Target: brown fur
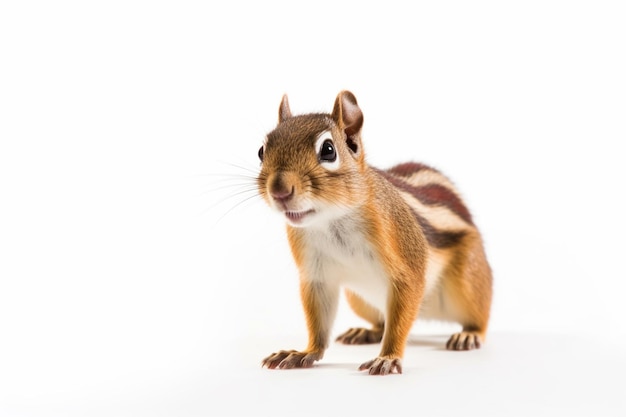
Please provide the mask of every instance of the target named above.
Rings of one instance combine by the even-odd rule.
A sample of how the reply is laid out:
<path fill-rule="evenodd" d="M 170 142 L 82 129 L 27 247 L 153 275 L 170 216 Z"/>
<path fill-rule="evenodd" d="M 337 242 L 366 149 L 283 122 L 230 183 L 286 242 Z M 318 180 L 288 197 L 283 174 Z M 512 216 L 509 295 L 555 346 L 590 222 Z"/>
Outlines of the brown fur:
<path fill-rule="evenodd" d="M 349 344 L 383 342 L 379 356 L 362 364 L 359 369 L 382 375 L 402 371 L 401 360 L 410 330 L 418 315 L 459 322 L 464 330 L 452 336 L 446 346 L 452 350 L 466 350 L 480 347 L 486 335 L 491 301 L 491 272 L 484 253 L 482 240 L 469 211 L 451 182 L 436 169 L 414 162 L 400 164 L 384 172 L 366 164 L 361 135 L 363 116 L 354 96 L 345 90 L 337 96 L 332 114 L 315 114 L 292 116 L 286 95 L 279 106 L 279 124 L 267 137 L 262 154 L 262 167 L 258 177 L 259 192 L 271 206 L 288 218 L 287 234 L 293 257 L 300 273 L 301 296 L 309 335 L 309 343 L 304 351 L 280 351 L 265 358 L 263 364 L 269 368 L 308 367 L 321 358 L 328 345 L 342 282 L 351 287 L 346 290 L 348 302 L 357 314 L 372 324 L 372 329 L 350 329 L 336 339 Z M 316 149 L 322 141 L 331 143 L 339 163 L 333 165 L 332 153 L 322 158 L 322 148 Z M 365 267 L 362 273 L 350 272 Z M 387 294 L 384 300 L 379 299 L 380 294 Z"/>

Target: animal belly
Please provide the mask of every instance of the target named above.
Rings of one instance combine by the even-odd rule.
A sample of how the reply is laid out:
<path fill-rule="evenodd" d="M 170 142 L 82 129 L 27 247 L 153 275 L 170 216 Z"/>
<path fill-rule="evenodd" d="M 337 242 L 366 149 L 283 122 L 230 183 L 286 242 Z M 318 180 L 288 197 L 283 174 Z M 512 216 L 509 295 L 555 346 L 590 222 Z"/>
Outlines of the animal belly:
<path fill-rule="evenodd" d="M 357 294 L 367 302 L 385 315 L 387 311 L 387 304 L 390 278 L 386 274 L 380 263 L 375 260 L 358 257 L 347 262 L 338 263 L 334 265 L 332 275 L 336 277 L 340 284 Z M 441 281 L 448 261 L 446 255 L 435 250 L 430 250 L 426 272 L 425 293 L 420 308 L 419 317 L 424 318 L 429 318 L 445 320 L 449 320 L 450 312 L 447 308 L 451 307 L 446 300 L 446 295 Z"/>
<path fill-rule="evenodd" d="M 447 254 L 445 252 L 434 249 L 429 249 L 428 262 L 426 272 L 426 281 L 424 297 L 420 306 L 419 314 L 418 318 L 445 320 L 451 320 L 450 301 L 447 296 L 443 280 L 445 276 L 445 269 L 449 261 Z"/>
<path fill-rule="evenodd" d="M 340 284 L 357 294 L 368 303 L 377 309 L 384 315 L 386 314 L 389 285 L 389 280 L 386 276 L 382 267 L 376 261 L 365 261 L 361 260 L 358 262 L 351 262 L 351 265 L 342 265 L 337 269 Z"/>

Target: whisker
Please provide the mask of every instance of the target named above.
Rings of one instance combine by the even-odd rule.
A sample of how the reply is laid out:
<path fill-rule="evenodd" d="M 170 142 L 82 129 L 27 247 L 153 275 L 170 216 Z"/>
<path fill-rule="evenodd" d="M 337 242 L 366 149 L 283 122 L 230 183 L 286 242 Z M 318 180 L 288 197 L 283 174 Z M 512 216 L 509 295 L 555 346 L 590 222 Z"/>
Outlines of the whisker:
<path fill-rule="evenodd" d="M 218 161 L 217 164 L 222 165 L 225 171 L 234 168 L 240 171 L 251 174 L 256 177 L 260 170 L 258 164 L 251 164 L 250 161 L 244 161 L 240 163 L 235 163 L 231 161 Z"/>
<path fill-rule="evenodd" d="M 215 187 L 210 188 L 204 191 L 200 192 L 198 196 L 200 197 L 215 193 L 220 191 L 233 189 L 235 186 L 231 184 L 226 185 Z M 259 188 L 255 185 L 241 184 L 236 185 L 238 191 L 230 196 L 235 196 L 242 193 L 247 192 L 257 192 Z"/>
<path fill-rule="evenodd" d="M 225 180 L 231 180 L 238 179 L 250 181 L 256 181 L 257 177 L 256 175 L 232 174 L 217 173 L 213 174 L 199 174 L 194 176 L 197 177 L 202 177 L 219 178 Z"/>
<path fill-rule="evenodd" d="M 200 185 L 201 189 L 198 190 L 197 197 L 205 198 L 208 194 L 210 200 L 204 204 L 197 214 L 199 216 L 203 216 L 210 212 L 217 210 L 214 217 L 216 224 L 221 221 L 234 210 L 249 202 L 261 199 L 263 194 L 259 189 L 258 183 L 260 174 L 258 167 L 253 169 L 241 164 L 220 161 L 217 163 L 225 167 L 224 172 L 215 172 L 200 174 L 194 176 L 200 178 L 210 178 L 211 182 Z M 236 169 L 237 173 L 232 168 Z"/>
<path fill-rule="evenodd" d="M 228 163 L 227 165 L 228 165 L 235 168 L 241 169 L 248 172 L 252 173 L 256 175 L 258 174 L 258 168 L 254 169 L 253 169 L 236 164 L 232 163 Z"/>
<path fill-rule="evenodd" d="M 229 195 L 219 200 L 214 202 L 204 209 L 199 212 L 198 215 L 202 216 L 222 205 L 226 204 L 230 205 L 233 199 L 239 199 L 241 200 L 237 201 L 231 206 L 227 209 L 226 213 L 229 213 L 233 208 L 238 206 L 244 201 L 246 201 L 256 197 L 261 198 L 261 196 L 253 190 L 244 190 Z M 245 198 L 241 199 L 242 195 Z M 224 216 L 222 215 L 220 218 Z"/>
<path fill-rule="evenodd" d="M 245 203 L 253 199 L 261 197 L 258 195 L 252 195 L 238 202 L 216 219 L 215 224 L 219 223 L 221 221 L 229 214 L 234 210 L 239 207 L 243 205 Z"/>
<path fill-rule="evenodd" d="M 203 192 L 199 195 L 204 195 L 222 190 L 228 190 L 232 189 L 234 191 L 228 194 L 221 200 L 222 202 L 236 197 L 243 194 L 252 193 L 258 194 L 258 188 L 254 185 L 243 184 L 236 187 L 229 185 L 225 185 L 220 187 L 216 187 Z"/>
<path fill-rule="evenodd" d="M 222 184 L 234 186 L 238 184 L 247 185 L 257 185 L 257 178 L 235 177 L 231 177 L 229 178 L 220 178 L 213 181 L 207 182 L 204 184 L 208 186 L 213 185 Z"/>

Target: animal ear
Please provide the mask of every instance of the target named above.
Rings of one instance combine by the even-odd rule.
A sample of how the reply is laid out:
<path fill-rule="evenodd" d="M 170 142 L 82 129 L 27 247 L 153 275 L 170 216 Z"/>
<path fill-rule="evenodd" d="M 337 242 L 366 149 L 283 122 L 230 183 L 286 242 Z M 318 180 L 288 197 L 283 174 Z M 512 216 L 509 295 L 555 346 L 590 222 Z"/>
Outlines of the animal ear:
<path fill-rule="evenodd" d="M 355 97 L 350 91 L 344 90 L 339 93 L 335 101 L 333 110 L 332 117 L 335 122 L 347 134 L 347 143 L 352 152 L 356 154 L 360 151 L 360 133 L 363 123 L 363 115 Z"/>
<path fill-rule="evenodd" d="M 292 117 L 291 111 L 290 109 L 287 95 L 285 94 L 282 98 L 279 108 L 279 124 L 287 119 Z"/>

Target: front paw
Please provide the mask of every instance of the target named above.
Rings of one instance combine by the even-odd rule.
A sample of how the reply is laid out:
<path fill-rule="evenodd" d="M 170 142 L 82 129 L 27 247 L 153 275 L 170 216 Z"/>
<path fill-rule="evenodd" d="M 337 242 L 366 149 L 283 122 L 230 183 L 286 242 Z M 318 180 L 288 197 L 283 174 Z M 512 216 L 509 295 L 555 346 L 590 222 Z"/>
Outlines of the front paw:
<path fill-rule="evenodd" d="M 396 372 L 401 375 L 402 371 L 401 358 L 389 358 L 379 357 L 364 363 L 360 365 L 359 370 L 369 370 L 369 375 L 387 375 Z"/>
<path fill-rule="evenodd" d="M 294 350 L 281 350 L 281 351 L 274 353 L 267 357 L 262 361 L 262 366 L 271 369 L 281 369 L 304 368 L 308 368 L 312 367 L 314 362 L 322 358 L 322 352 L 302 352 Z"/>

